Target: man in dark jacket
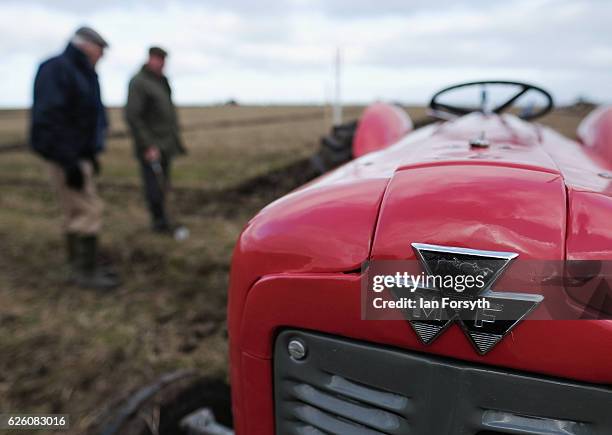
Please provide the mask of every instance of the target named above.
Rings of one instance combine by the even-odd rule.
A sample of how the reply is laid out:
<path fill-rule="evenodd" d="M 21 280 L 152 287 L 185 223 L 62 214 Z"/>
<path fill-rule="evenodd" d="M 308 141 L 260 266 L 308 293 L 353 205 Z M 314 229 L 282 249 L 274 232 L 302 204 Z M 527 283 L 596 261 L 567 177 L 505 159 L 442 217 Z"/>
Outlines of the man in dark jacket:
<path fill-rule="evenodd" d="M 94 176 L 101 170 L 96 156 L 104 148 L 104 139 L 107 123 L 104 106 L 101 101 L 99 84 L 95 67 L 108 44 L 96 31 L 87 27 L 79 28 L 62 54 L 47 60 L 40 65 L 34 83 L 33 105 L 31 113 L 31 145 L 34 151 L 48 161 L 52 182 L 58 194 L 63 211 L 72 281 L 83 287 L 109 289 L 118 285 L 117 278 L 96 265 L 97 236 L 101 226 L 103 205 L 96 191 Z"/>
<path fill-rule="evenodd" d="M 165 196 L 169 186 L 171 162 L 176 155 L 185 153 L 180 136 L 176 109 L 172 101 L 171 89 L 168 80 L 163 73 L 167 52 L 160 47 L 150 47 L 148 61 L 130 81 L 125 116 L 133 136 L 136 157 L 140 163 L 145 195 L 151 216 L 153 231 L 168 233 L 172 230 L 165 209 Z"/>

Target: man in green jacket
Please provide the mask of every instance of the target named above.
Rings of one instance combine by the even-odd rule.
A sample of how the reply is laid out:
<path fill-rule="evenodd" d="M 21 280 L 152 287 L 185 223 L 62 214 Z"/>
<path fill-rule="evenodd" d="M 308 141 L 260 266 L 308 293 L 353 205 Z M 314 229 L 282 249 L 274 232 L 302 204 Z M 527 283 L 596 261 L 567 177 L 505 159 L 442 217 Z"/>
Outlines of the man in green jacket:
<path fill-rule="evenodd" d="M 176 156 L 185 152 L 180 135 L 176 109 L 172 101 L 171 90 L 168 80 L 163 73 L 167 52 L 159 47 L 150 47 L 148 61 L 130 81 L 125 115 L 133 137 L 136 157 L 140 163 L 145 196 L 151 216 L 153 230 L 157 232 L 170 233 L 172 229 L 165 210 L 165 199 L 170 180 L 170 170 L 172 159 Z"/>

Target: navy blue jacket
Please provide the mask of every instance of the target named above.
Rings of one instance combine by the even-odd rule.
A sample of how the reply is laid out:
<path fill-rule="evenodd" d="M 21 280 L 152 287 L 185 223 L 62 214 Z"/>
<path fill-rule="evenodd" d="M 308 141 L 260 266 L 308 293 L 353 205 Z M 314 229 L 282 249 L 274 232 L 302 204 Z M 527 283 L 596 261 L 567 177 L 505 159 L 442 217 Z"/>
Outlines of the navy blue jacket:
<path fill-rule="evenodd" d="M 56 162 L 65 167 L 77 164 L 78 160 L 94 158 L 97 153 L 103 150 L 104 142 L 104 134 L 107 127 L 107 120 L 104 107 L 101 101 L 99 84 L 97 74 L 85 54 L 70 43 L 63 53 L 42 63 L 37 72 L 34 84 L 34 95 L 31 116 L 30 142 L 33 150 L 45 158 Z"/>

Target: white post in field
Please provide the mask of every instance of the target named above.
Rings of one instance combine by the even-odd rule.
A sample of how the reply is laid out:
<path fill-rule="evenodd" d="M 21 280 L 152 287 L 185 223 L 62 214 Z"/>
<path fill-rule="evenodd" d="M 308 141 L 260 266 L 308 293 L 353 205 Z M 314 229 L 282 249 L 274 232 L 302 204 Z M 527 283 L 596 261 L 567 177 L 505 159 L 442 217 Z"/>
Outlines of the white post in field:
<path fill-rule="evenodd" d="M 334 127 L 342 124 L 342 116 L 341 93 L 341 51 L 338 47 L 336 51 L 335 62 L 335 95 L 333 109 L 333 117 L 332 119 Z"/>

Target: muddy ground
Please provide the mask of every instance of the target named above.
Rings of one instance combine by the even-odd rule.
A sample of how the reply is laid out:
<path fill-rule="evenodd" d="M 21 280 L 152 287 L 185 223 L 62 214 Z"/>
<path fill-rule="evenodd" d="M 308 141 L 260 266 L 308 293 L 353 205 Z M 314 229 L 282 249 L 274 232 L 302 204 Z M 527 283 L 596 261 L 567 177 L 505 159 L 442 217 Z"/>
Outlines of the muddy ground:
<path fill-rule="evenodd" d="M 138 171 L 119 111 L 111 111 L 112 129 L 100 179 L 100 192 L 106 203 L 102 256 L 116 265 L 125 280 L 121 289 L 108 293 L 85 291 L 65 284 L 64 249 L 55 199 L 47 184 L 46 165 L 24 149 L 27 114 L 23 111 L 1 111 L 0 121 L 0 155 L 0 409 L 4 412 L 38 412 L 71 414 L 71 433 L 82 433 L 114 399 L 170 370 L 194 369 L 218 379 L 227 378 L 227 353 L 225 315 L 227 280 L 233 244 L 246 221 L 263 206 L 308 180 L 311 175 L 308 159 L 318 148 L 318 138 L 329 129 L 329 112 L 321 107 L 235 107 L 181 108 L 189 155 L 176 161 L 170 212 L 191 229 L 191 237 L 182 243 L 150 233 L 139 184 Z M 586 111 L 563 109 L 543 120 L 571 137 Z M 352 106 L 346 110 L 347 118 L 357 117 L 362 108 Z M 420 107 L 409 110 L 415 119 L 421 119 L 425 112 Z"/>

